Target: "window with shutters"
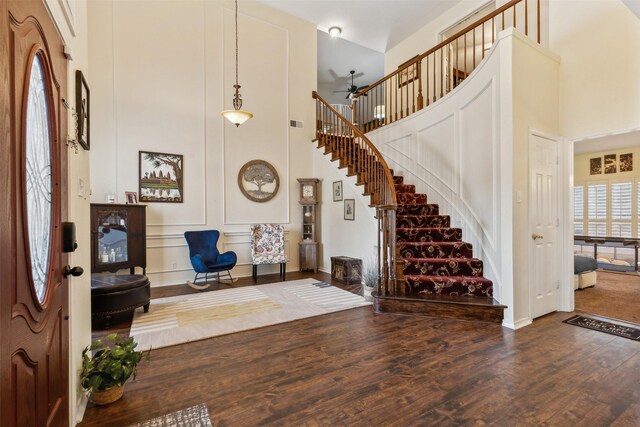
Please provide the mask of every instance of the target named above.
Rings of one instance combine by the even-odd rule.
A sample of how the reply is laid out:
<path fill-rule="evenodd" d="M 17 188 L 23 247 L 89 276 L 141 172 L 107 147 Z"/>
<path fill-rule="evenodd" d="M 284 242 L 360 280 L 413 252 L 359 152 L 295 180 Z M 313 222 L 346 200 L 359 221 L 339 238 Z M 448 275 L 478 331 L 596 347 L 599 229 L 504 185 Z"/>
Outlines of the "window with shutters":
<path fill-rule="evenodd" d="M 633 182 L 623 182 L 621 183 L 611 183 L 611 229 L 610 236 L 615 237 L 623 237 L 632 238 L 632 208 Z"/>
<path fill-rule="evenodd" d="M 589 236 L 607 236 L 607 184 L 588 184 L 587 201 L 587 227 Z"/>
<path fill-rule="evenodd" d="M 574 235 L 585 235 L 585 230 L 584 223 L 585 219 L 584 212 L 584 191 L 585 187 L 582 185 L 575 185 L 574 188 Z"/>

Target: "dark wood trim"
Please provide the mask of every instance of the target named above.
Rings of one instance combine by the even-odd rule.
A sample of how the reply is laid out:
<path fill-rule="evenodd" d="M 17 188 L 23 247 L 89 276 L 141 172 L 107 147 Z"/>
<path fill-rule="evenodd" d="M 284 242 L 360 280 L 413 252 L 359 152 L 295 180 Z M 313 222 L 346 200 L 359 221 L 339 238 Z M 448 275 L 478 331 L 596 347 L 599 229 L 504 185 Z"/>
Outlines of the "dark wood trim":
<path fill-rule="evenodd" d="M 493 299 L 474 297 L 465 298 L 461 297 L 434 296 L 430 298 L 412 297 L 388 297 L 380 296 L 374 291 L 374 309 L 376 313 L 386 313 L 445 318 L 481 322 L 502 323 L 505 306 L 498 303 Z"/>

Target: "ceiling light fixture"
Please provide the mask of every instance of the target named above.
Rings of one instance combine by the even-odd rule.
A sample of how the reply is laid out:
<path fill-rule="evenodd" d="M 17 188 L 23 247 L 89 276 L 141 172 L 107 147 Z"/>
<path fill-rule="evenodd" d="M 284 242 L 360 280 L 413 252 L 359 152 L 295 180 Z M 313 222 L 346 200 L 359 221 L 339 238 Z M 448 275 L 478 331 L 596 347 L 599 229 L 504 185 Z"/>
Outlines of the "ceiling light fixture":
<path fill-rule="evenodd" d="M 226 110 L 221 113 L 225 118 L 238 127 L 241 124 L 252 118 L 253 114 L 249 112 L 241 110 L 242 104 L 241 96 L 239 92 L 240 86 L 238 83 L 238 1 L 235 0 L 235 39 L 236 43 L 235 58 L 235 76 L 236 78 L 234 87 L 235 91 L 233 102 L 234 110 Z"/>
<path fill-rule="evenodd" d="M 341 28 L 336 26 L 333 26 L 328 29 L 328 31 L 329 35 L 334 38 L 338 37 L 341 34 L 342 30 Z"/>

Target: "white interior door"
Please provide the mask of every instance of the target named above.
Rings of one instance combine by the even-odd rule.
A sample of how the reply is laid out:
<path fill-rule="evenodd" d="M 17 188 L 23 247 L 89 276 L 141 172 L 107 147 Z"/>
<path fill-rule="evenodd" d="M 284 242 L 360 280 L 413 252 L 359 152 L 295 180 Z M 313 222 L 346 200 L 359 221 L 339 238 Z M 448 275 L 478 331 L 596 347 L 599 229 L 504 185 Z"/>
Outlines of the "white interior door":
<path fill-rule="evenodd" d="M 532 134 L 530 138 L 530 194 L 529 211 L 531 268 L 530 272 L 531 306 L 531 317 L 535 318 L 559 309 L 561 248 L 560 235 L 560 219 L 558 207 L 558 176 L 559 172 L 558 141 Z"/>

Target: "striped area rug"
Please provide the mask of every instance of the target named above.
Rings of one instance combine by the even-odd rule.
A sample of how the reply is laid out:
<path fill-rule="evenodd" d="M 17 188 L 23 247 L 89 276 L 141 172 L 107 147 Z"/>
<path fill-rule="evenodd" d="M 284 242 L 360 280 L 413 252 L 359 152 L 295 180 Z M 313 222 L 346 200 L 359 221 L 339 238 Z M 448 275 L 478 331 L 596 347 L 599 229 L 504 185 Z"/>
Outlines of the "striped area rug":
<path fill-rule="evenodd" d="M 145 314 L 141 308 L 135 311 L 130 333 L 138 343 L 138 350 L 169 346 L 267 326 L 348 309 L 370 305 L 363 297 L 312 279 L 304 279 L 294 281 L 213 291 L 151 300 L 150 311 Z"/>

